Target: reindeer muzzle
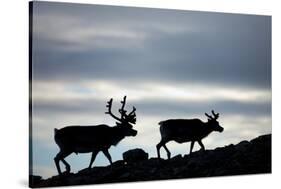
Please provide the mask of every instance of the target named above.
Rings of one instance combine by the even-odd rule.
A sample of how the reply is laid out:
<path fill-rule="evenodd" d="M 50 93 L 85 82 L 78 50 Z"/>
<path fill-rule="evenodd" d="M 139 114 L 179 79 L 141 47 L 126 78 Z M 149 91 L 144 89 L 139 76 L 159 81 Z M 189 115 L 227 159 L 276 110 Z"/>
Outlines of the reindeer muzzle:
<path fill-rule="evenodd" d="M 137 135 L 137 131 L 136 130 L 132 130 L 132 136 L 136 136 Z"/>
<path fill-rule="evenodd" d="M 219 130 L 218 130 L 220 133 L 224 131 L 224 128 L 222 127 L 221 126 Z"/>

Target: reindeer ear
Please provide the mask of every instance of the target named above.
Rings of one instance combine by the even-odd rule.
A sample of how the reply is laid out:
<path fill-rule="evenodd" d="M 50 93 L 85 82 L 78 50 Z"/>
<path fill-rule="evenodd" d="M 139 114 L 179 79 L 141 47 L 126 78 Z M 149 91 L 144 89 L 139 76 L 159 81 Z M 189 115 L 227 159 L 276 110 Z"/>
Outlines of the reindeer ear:
<path fill-rule="evenodd" d="M 131 121 L 129 121 L 133 124 L 136 124 L 136 118 L 134 119 Z"/>

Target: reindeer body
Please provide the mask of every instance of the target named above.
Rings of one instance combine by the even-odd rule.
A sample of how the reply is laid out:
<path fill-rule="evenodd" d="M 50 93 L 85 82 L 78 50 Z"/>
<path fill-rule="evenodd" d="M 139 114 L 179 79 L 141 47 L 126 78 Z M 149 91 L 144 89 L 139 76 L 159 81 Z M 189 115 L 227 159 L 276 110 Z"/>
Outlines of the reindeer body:
<path fill-rule="evenodd" d="M 61 170 L 59 165 L 59 161 L 61 161 L 65 164 L 66 168 L 66 172 L 70 173 L 70 165 L 63 159 L 72 153 L 87 153 L 91 152 L 92 155 L 89 167 L 90 169 L 92 165 L 98 152 L 102 151 L 112 165 L 112 160 L 108 150 L 112 145 L 116 145 L 123 139 L 127 136 L 137 136 L 137 131 L 133 129 L 131 124 L 135 124 L 136 120 L 135 107 L 131 113 L 127 114 L 124 108 L 126 101 L 126 95 L 122 102 L 122 108 L 118 110 L 121 115 L 120 118 L 112 114 L 111 110 L 112 102 L 112 98 L 108 103 L 108 112 L 105 114 L 110 114 L 113 118 L 117 120 L 116 125 L 111 127 L 104 124 L 92 126 L 67 126 L 61 129 L 55 129 L 55 133 L 54 137 L 55 141 L 59 147 L 60 151 L 54 159 L 58 172 L 61 176 Z"/>
<path fill-rule="evenodd" d="M 158 158 L 160 158 L 160 148 L 163 146 L 167 153 L 168 159 L 170 159 L 171 154 L 166 145 L 169 141 L 175 141 L 179 143 L 191 142 L 190 153 L 192 153 L 192 150 L 195 142 L 198 142 L 201 147 L 202 150 L 206 149 L 205 148 L 201 140 L 206 137 L 213 131 L 218 131 L 222 133 L 223 129 L 216 120 L 219 116 L 219 114 L 215 114 L 213 110 L 212 112 L 214 116 L 215 117 L 212 117 L 207 114 L 204 114 L 209 118 L 208 122 L 204 122 L 199 119 L 171 119 L 159 122 L 160 127 L 161 141 L 156 145 Z"/>
<path fill-rule="evenodd" d="M 63 128 L 59 130 L 55 129 L 55 140 L 59 147 L 63 149 L 66 144 L 68 149 L 76 153 L 87 153 L 91 152 L 96 149 L 102 150 L 110 148 L 112 145 L 116 146 L 125 136 L 124 132 L 122 127 L 118 127 L 114 126 L 111 127 L 107 125 L 97 125 L 95 126 L 68 126 Z M 101 135 L 101 133 L 106 133 L 106 135 Z M 134 134 L 136 132 L 132 132 L 132 137 Z"/>
<path fill-rule="evenodd" d="M 160 125 L 160 130 L 161 136 L 163 140 L 173 140 L 179 143 L 181 143 L 199 140 L 203 139 L 211 133 L 211 130 L 205 126 L 207 124 L 198 119 L 171 119 L 169 120 L 163 121 L 159 123 Z"/>

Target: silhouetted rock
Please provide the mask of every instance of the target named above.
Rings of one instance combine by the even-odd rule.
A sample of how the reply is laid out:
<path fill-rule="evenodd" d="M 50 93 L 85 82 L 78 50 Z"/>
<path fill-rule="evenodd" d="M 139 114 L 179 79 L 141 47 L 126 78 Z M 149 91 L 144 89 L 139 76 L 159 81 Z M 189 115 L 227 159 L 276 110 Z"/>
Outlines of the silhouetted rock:
<path fill-rule="evenodd" d="M 66 173 L 61 176 L 54 176 L 48 179 L 44 180 L 36 176 L 30 176 L 31 180 L 30 187 L 37 187 L 60 186 L 72 185 L 91 184 L 135 181 L 158 180 L 165 179 L 188 178 L 234 175 L 250 174 L 271 173 L 271 135 L 264 135 L 249 141 L 243 141 L 235 145 L 231 144 L 227 146 L 217 148 L 213 150 L 198 151 L 183 157 L 180 154 L 175 156 L 169 160 L 154 158 L 147 159 L 148 154 L 140 149 L 129 150 L 123 154 L 125 154 L 124 161 L 120 160 L 115 162 L 111 165 L 103 167 L 94 167 L 91 169 L 84 169 L 75 174 L 71 173 Z M 129 163 L 124 163 L 128 161 Z"/>
<path fill-rule="evenodd" d="M 171 158 L 172 161 L 177 161 L 182 159 L 182 155 L 180 154 L 178 155 L 177 155 Z"/>
<path fill-rule="evenodd" d="M 118 160 L 115 162 L 113 162 L 112 166 L 116 167 L 123 166 L 124 166 L 125 162 L 124 160 Z"/>
<path fill-rule="evenodd" d="M 128 163 L 133 163 L 146 160 L 148 159 L 148 152 L 147 154 L 144 150 L 137 148 L 135 149 L 129 150 L 123 153 L 123 160 Z"/>

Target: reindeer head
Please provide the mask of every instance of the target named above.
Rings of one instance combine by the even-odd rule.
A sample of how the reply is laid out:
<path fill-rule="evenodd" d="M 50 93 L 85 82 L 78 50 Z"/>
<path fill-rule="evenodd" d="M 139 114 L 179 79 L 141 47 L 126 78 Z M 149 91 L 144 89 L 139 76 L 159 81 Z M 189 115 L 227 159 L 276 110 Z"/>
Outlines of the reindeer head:
<path fill-rule="evenodd" d="M 222 132 L 224 130 L 223 127 L 220 126 L 218 121 L 217 120 L 219 116 L 219 113 L 215 113 L 213 109 L 212 112 L 212 113 L 214 117 L 211 116 L 206 113 L 205 114 L 208 118 L 208 123 L 207 123 L 210 128 L 214 131 Z"/>
<path fill-rule="evenodd" d="M 106 106 L 108 109 L 108 111 L 104 113 L 109 114 L 115 119 L 119 122 L 116 122 L 117 126 L 125 135 L 126 136 L 136 136 L 137 132 L 137 131 L 133 129 L 133 124 L 137 123 L 136 122 L 136 115 L 135 113 L 136 109 L 134 106 L 133 109 L 129 114 L 127 114 L 127 110 L 123 109 L 125 108 L 126 100 L 126 96 L 124 96 L 122 101 L 121 102 L 122 105 L 120 109 L 119 108 L 119 113 L 121 114 L 120 118 L 114 115 L 111 111 L 113 99 L 112 98 L 108 101 Z"/>

